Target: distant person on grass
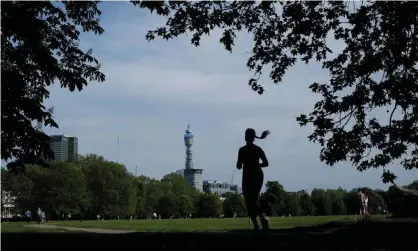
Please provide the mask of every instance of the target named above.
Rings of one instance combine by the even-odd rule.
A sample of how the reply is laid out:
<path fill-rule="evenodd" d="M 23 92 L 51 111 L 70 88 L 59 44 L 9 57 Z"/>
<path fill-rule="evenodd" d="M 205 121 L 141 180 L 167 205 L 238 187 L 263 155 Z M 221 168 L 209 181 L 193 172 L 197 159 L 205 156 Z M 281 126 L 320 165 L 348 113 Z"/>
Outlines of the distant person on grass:
<path fill-rule="evenodd" d="M 42 219 L 42 223 L 46 223 L 46 215 L 44 211 L 41 212 Z"/>
<path fill-rule="evenodd" d="M 25 213 L 27 224 L 29 224 L 32 219 L 31 212 L 30 210 L 27 210 Z"/>
<path fill-rule="evenodd" d="M 264 216 L 258 204 L 258 198 L 263 184 L 264 176 L 262 169 L 263 168 L 268 166 L 268 161 L 264 152 L 260 147 L 254 144 L 255 138 L 264 139 L 269 133 L 269 131 L 264 131 L 261 137 L 257 137 L 254 129 L 249 128 L 245 132 L 245 137 L 246 145 L 240 148 L 238 154 L 237 169 L 243 169 L 242 184 L 243 194 L 251 221 L 253 223 L 255 232 L 259 230 L 259 226 L 257 222 L 257 216 L 259 216 L 263 230 L 268 230 L 268 220 Z M 262 162 L 260 165 L 260 158 Z"/>
<path fill-rule="evenodd" d="M 42 221 L 42 212 L 40 208 L 38 206 L 37 215 L 37 224 L 40 225 Z"/>
<path fill-rule="evenodd" d="M 368 197 L 365 193 L 365 190 L 363 189 L 362 188 L 359 192 L 360 199 L 361 201 L 360 218 L 362 219 L 369 216 L 368 207 Z"/>

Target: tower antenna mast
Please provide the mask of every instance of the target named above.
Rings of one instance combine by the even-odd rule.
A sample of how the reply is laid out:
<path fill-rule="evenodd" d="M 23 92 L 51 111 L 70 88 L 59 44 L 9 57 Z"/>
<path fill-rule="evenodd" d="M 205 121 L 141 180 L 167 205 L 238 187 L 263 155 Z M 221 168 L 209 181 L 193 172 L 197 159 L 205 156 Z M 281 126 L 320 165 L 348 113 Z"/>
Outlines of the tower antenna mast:
<path fill-rule="evenodd" d="M 117 139 L 117 163 L 119 163 L 119 136 Z"/>

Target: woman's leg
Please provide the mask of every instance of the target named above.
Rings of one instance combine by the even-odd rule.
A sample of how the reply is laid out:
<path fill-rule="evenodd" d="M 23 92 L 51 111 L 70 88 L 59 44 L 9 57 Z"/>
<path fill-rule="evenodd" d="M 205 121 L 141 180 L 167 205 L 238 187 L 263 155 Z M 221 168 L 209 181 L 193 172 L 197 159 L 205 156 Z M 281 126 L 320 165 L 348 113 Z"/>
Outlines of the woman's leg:
<path fill-rule="evenodd" d="M 258 204 L 258 199 L 263 183 L 263 173 L 261 172 L 259 173 L 253 173 L 250 177 L 246 176 L 243 176 L 243 194 L 246 204 L 248 213 L 256 231 L 257 229 L 258 231 L 259 227 L 257 221 L 257 216 L 258 216 L 262 217 L 262 213 Z"/>
<path fill-rule="evenodd" d="M 259 204 L 259 201 L 258 201 L 260 193 L 262 188 L 264 178 L 262 172 L 256 177 L 254 187 L 254 193 L 255 199 L 254 197 L 255 203 L 256 214 L 262 219 L 263 215 L 263 213 Z"/>
<path fill-rule="evenodd" d="M 243 180 L 242 184 L 243 194 L 248 213 L 248 215 L 254 227 L 254 230 L 258 230 L 259 228 L 257 221 L 258 210 L 257 209 L 257 197 L 255 194 L 255 183 L 254 176 L 243 175 Z"/>
<path fill-rule="evenodd" d="M 268 221 L 264 215 L 263 213 L 264 213 L 262 209 L 259 204 L 258 199 L 259 199 L 259 195 L 261 191 L 264 179 L 263 174 L 262 172 L 260 175 L 256 177 L 254 186 L 255 206 L 256 213 L 259 217 L 262 225 L 263 230 L 268 230 L 269 226 L 268 225 Z"/>
<path fill-rule="evenodd" d="M 254 225 L 254 229 L 258 229 L 259 228 L 257 222 L 257 213 L 256 209 L 254 205 L 255 205 L 254 197 L 251 190 L 253 190 L 251 188 L 247 183 L 245 187 L 243 185 L 243 194 L 245 201 L 248 213 L 250 220 L 253 224 Z"/>

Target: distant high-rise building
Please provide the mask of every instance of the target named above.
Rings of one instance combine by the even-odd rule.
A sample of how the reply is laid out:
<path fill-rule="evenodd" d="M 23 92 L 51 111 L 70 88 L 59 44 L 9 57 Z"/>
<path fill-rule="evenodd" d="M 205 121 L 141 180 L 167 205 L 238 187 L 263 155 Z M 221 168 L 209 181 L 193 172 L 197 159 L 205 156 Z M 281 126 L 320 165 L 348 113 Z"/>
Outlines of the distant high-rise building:
<path fill-rule="evenodd" d="M 76 137 L 69 137 L 68 140 L 68 160 L 73 162 L 77 162 L 79 160 L 78 157 L 78 138 Z"/>
<path fill-rule="evenodd" d="M 203 189 L 202 177 L 203 169 L 194 169 L 193 167 L 192 152 L 192 146 L 194 142 L 194 136 L 191 130 L 189 125 L 184 136 L 184 141 L 186 148 L 186 160 L 184 172 L 184 177 L 189 186 L 194 188 L 200 191 L 204 190 Z"/>
<path fill-rule="evenodd" d="M 50 135 L 51 143 L 51 148 L 54 153 L 54 161 L 74 161 L 74 162 L 78 160 L 78 138 L 76 137 L 70 137 L 66 135 L 52 135 L 51 137 Z"/>

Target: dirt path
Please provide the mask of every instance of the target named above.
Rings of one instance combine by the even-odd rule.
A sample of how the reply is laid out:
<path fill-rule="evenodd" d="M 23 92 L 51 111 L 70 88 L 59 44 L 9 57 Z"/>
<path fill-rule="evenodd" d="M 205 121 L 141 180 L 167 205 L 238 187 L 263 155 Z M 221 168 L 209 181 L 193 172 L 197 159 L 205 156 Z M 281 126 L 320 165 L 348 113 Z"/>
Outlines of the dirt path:
<path fill-rule="evenodd" d="M 63 229 L 71 231 L 78 231 L 94 233 L 105 234 L 122 234 L 138 232 L 134 230 L 121 230 L 103 229 L 85 228 L 71 227 L 63 226 L 59 226 L 48 224 L 42 224 L 40 225 L 25 225 L 25 227 L 37 228 L 50 229 Z"/>

